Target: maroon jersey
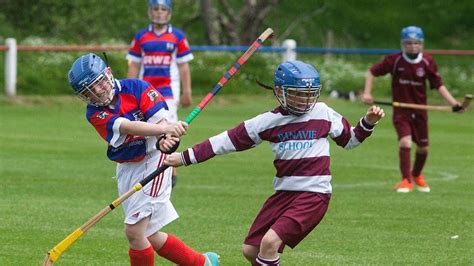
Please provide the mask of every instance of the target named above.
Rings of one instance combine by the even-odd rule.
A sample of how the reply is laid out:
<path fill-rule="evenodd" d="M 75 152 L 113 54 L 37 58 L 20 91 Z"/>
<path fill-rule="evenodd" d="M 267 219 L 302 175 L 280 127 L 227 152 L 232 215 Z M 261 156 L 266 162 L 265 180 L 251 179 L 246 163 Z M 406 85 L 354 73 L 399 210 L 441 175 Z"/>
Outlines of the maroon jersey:
<path fill-rule="evenodd" d="M 375 76 L 381 76 L 390 73 L 392 76 L 392 100 L 398 102 L 421 104 L 427 104 L 426 85 L 426 80 L 428 80 L 432 89 L 438 89 L 443 83 L 434 61 L 430 55 L 425 53 L 420 54 L 418 58 L 412 60 L 406 57 L 400 52 L 385 56 L 384 60 L 373 65 L 370 69 L 371 73 Z M 396 110 L 400 108 L 395 108 Z"/>

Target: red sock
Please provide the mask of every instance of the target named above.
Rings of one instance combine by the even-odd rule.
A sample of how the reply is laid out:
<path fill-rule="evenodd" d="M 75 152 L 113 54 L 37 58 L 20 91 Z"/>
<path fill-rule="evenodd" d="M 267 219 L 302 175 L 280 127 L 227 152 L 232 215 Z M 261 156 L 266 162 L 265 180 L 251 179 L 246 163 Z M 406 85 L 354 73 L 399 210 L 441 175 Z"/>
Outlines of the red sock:
<path fill-rule="evenodd" d="M 411 148 L 408 148 L 400 147 L 399 151 L 400 169 L 400 170 L 402 174 L 402 178 L 405 178 L 411 181 L 410 160 L 410 154 Z"/>
<path fill-rule="evenodd" d="M 176 237 L 170 234 L 169 233 L 167 239 L 161 249 L 157 251 L 158 255 L 159 255 L 179 265 L 188 266 L 203 266 L 205 262 L 205 256 L 195 251 L 186 245 L 186 244 Z"/>
<path fill-rule="evenodd" d="M 135 250 L 131 248 L 129 250 L 130 262 L 131 266 L 154 266 L 154 251 L 152 246 L 151 245 L 147 248 L 142 250 Z"/>
<path fill-rule="evenodd" d="M 413 176 L 416 177 L 420 176 L 421 173 L 426 161 L 428 153 L 416 153 L 415 161 L 412 173 Z"/>

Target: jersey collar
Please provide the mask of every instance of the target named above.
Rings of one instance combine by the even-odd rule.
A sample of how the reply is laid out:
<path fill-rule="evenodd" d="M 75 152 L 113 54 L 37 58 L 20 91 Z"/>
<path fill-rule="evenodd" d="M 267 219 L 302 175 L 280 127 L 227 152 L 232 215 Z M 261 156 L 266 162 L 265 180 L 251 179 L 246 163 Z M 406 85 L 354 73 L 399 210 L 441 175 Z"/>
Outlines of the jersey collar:
<path fill-rule="evenodd" d="M 421 51 L 418 55 L 417 58 L 413 59 L 411 59 L 403 52 L 402 51 L 402 55 L 404 59 L 408 62 L 412 64 L 416 64 L 421 62 L 423 58 L 423 54 Z"/>

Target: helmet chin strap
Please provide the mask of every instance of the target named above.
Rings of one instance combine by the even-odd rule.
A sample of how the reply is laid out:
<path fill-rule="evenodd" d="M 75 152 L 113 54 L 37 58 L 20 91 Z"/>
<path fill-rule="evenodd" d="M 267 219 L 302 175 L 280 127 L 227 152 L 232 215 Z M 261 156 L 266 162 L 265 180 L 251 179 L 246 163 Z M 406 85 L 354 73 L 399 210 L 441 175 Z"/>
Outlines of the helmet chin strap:
<path fill-rule="evenodd" d="M 406 56 L 411 59 L 413 60 L 417 58 L 419 54 L 420 53 L 406 53 Z"/>

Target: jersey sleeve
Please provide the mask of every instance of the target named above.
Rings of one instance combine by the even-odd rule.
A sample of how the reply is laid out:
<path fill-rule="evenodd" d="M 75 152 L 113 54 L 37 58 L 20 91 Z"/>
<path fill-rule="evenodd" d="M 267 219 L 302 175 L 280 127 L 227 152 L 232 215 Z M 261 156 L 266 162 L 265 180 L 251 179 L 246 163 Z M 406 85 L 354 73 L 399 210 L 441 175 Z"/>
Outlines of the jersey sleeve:
<path fill-rule="evenodd" d="M 177 63 L 180 64 L 185 63 L 191 61 L 194 57 L 192 53 L 188 42 L 183 32 L 180 37 L 179 35 L 178 37 L 177 50 Z"/>
<path fill-rule="evenodd" d="M 126 59 L 132 61 L 132 62 L 141 63 L 142 59 L 142 52 L 140 40 L 141 35 L 142 34 L 138 33 L 134 36 L 134 39 L 132 40 L 130 48 L 126 57 Z"/>
<path fill-rule="evenodd" d="M 251 124 L 255 123 L 252 119 L 244 122 L 235 127 L 210 138 L 209 139 L 186 150 L 181 153 L 181 159 L 184 165 L 196 164 L 207 160 L 217 155 L 221 155 L 237 151 L 243 151 L 252 148 L 261 143 L 261 140 L 256 132 L 252 132 L 253 128 Z"/>
<path fill-rule="evenodd" d="M 152 85 L 145 81 L 137 80 L 139 82 L 140 92 L 141 90 L 140 99 L 140 109 L 144 116 L 145 121 L 152 123 L 157 123 L 163 119 L 168 118 L 168 107 L 166 103 L 165 99 Z"/>
<path fill-rule="evenodd" d="M 346 149 L 351 149 L 356 147 L 362 143 L 366 138 L 370 136 L 374 128 L 374 126 L 367 123 L 362 117 L 355 127 L 351 126 L 347 119 L 332 109 L 328 107 L 329 118 L 331 122 L 331 126 L 329 134 L 332 139 L 336 142 L 336 144 Z"/>
<path fill-rule="evenodd" d="M 393 66 L 393 61 L 390 56 L 386 56 L 383 60 L 379 62 L 374 64 L 370 69 L 370 72 L 375 76 L 382 76 L 392 72 Z"/>
<path fill-rule="evenodd" d="M 444 84 L 443 83 L 440 73 L 438 71 L 437 66 L 434 60 L 430 57 L 428 61 L 427 59 L 428 64 L 427 67 L 427 77 L 429 81 L 431 90 L 432 89 L 437 89 Z"/>
<path fill-rule="evenodd" d="M 117 147 L 124 143 L 128 135 L 121 134 L 119 130 L 121 123 L 127 119 L 107 111 L 93 108 L 93 109 L 88 110 L 87 115 L 88 120 L 93 126 L 101 137 L 106 141 L 113 147 Z"/>

